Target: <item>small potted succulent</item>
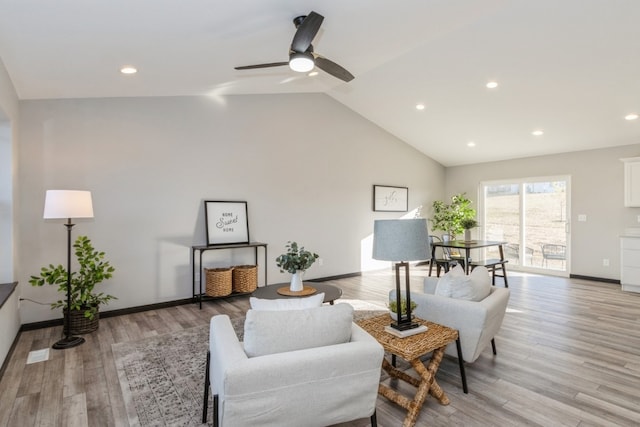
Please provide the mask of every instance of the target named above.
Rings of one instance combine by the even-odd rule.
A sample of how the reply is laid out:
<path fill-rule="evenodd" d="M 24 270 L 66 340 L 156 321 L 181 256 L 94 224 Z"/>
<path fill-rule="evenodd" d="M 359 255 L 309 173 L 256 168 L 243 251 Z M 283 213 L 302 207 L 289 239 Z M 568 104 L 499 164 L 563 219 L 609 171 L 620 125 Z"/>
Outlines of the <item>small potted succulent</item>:
<path fill-rule="evenodd" d="M 299 247 L 297 243 L 289 241 L 285 247 L 287 248 L 287 252 L 281 255 L 276 258 L 276 263 L 279 268 L 281 273 L 286 271 L 292 274 L 290 287 L 290 291 L 294 292 L 298 292 L 303 290 L 302 276 L 307 269 L 310 268 L 319 257 L 319 255 L 306 250 L 301 246 Z"/>
<path fill-rule="evenodd" d="M 398 314 L 397 300 L 395 299 L 389 302 L 390 315 L 393 319 L 397 321 L 397 312 Z M 400 301 L 401 309 L 401 314 L 407 314 L 406 298 L 402 296 Z M 416 302 L 412 300 L 410 305 L 412 313 L 417 306 Z"/>

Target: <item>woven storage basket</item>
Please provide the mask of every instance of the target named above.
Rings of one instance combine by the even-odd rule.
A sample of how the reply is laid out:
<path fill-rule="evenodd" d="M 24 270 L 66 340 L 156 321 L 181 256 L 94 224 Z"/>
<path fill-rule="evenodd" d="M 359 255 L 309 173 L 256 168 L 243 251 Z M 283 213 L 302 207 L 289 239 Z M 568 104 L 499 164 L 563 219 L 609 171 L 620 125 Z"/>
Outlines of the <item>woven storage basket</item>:
<path fill-rule="evenodd" d="M 234 292 L 249 293 L 254 291 L 257 287 L 257 265 L 240 265 L 233 267 L 233 283 L 232 287 Z"/>
<path fill-rule="evenodd" d="M 70 323 L 70 334 L 72 335 L 85 334 L 93 332 L 97 330 L 99 326 L 99 311 L 95 314 L 93 319 L 86 318 L 84 315 L 84 310 L 76 310 L 72 309 L 70 313 L 69 319 Z M 66 314 L 66 309 L 63 309 L 64 316 L 63 327 L 66 328 L 67 317 Z"/>
<path fill-rule="evenodd" d="M 206 285 L 206 295 L 215 297 L 228 295 L 232 293 L 232 268 L 220 268 L 206 269 L 205 267 Z"/>

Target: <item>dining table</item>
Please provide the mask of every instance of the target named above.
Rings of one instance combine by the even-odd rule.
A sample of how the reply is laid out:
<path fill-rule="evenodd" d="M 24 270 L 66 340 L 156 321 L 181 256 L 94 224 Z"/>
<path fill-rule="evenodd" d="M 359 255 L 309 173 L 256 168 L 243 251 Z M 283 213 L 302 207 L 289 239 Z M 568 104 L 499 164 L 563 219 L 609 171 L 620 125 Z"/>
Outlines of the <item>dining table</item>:
<path fill-rule="evenodd" d="M 439 247 L 451 249 L 464 250 L 464 255 L 463 264 L 466 274 L 469 274 L 470 270 L 471 250 L 475 249 L 479 249 L 497 246 L 499 250 L 499 261 L 504 262 L 505 260 L 504 256 L 503 245 L 507 243 L 506 241 L 482 240 L 471 240 L 467 241 L 463 240 L 449 240 L 451 241 L 434 242 L 431 244 L 432 248 L 432 259 L 435 259 L 435 251 L 437 247 Z"/>

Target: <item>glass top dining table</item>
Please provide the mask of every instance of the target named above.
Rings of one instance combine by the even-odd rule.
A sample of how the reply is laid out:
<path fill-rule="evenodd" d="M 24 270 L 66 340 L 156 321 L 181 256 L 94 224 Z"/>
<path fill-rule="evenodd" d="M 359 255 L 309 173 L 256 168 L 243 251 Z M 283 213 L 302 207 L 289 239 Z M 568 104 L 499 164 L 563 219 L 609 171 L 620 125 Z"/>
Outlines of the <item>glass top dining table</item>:
<path fill-rule="evenodd" d="M 436 247 L 440 247 L 453 249 L 464 250 L 465 254 L 464 261 L 465 273 L 469 275 L 470 266 L 470 262 L 469 262 L 472 249 L 480 249 L 494 246 L 498 246 L 499 252 L 500 260 L 504 261 L 503 245 L 507 243 L 506 241 L 480 240 L 472 240 L 468 241 L 460 240 L 451 240 L 453 241 L 434 242 L 431 244 L 432 248 L 432 259 L 435 258 L 435 253 Z"/>

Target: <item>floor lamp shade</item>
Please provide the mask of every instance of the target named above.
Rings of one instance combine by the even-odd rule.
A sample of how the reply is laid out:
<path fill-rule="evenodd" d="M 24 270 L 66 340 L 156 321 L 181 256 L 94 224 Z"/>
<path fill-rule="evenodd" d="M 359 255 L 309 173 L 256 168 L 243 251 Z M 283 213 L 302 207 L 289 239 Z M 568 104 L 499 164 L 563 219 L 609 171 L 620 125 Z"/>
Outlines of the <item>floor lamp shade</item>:
<path fill-rule="evenodd" d="M 80 218 L 94 218 L 91 193 L 90 191 L 66 190 L 47 190 L 46 193 L 43 219 Z"/>

